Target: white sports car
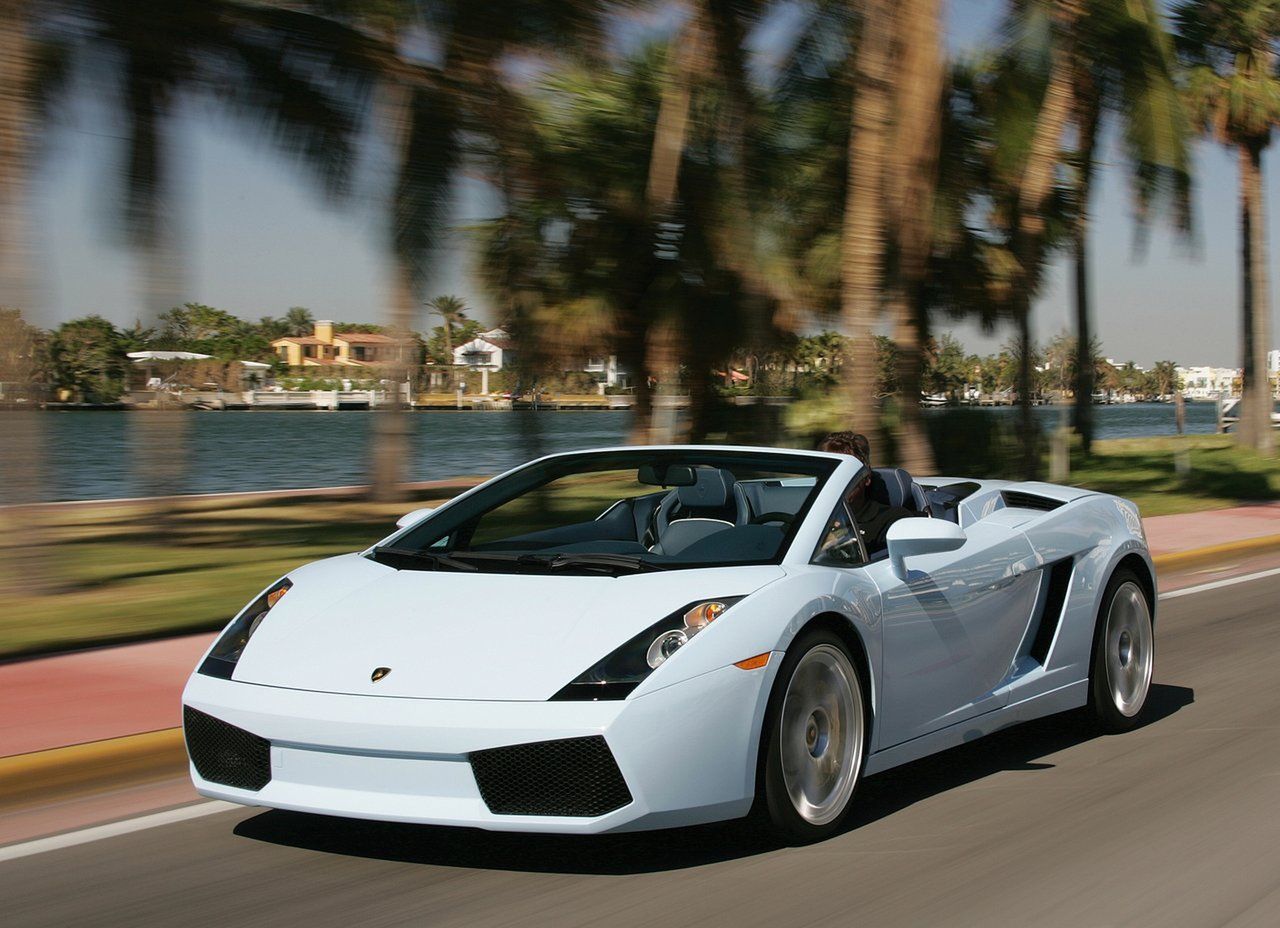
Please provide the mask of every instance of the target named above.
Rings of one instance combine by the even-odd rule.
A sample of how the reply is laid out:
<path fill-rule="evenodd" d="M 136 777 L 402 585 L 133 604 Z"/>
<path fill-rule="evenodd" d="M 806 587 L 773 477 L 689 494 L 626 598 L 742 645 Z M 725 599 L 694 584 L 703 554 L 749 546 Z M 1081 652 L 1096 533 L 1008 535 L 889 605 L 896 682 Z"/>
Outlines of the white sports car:
<path fill-rule="evenodd" d="M 686 446 L 609 449 L 548 456 L 499 476 L 434 509 L 410 512 L 395 533 L 367 550 L 306 565 L 272 584 L 234 619 L 203 658 L 184 691 L 184 722 L 193 780 L 200 794 L 246 804 L 373 819 L 524 831 L 596 833 L 683 825 L 758 814 L 791 841 L 830 835 L 847 812 L 860 778 L 1031 718 L 1084 706 L 1108 731 L 1133 727 L 1146 700 L 1152 674 L 1155 577 L 1137 507 L 1116 497 L 1043 483 L 911 477 L 899 469 L 868 470 L 853 456 L 776 449 Z M 886 550 L 869 550 L 847 501 L 870 475 L 872 499 L 913 510 L 888 528 Z"/>

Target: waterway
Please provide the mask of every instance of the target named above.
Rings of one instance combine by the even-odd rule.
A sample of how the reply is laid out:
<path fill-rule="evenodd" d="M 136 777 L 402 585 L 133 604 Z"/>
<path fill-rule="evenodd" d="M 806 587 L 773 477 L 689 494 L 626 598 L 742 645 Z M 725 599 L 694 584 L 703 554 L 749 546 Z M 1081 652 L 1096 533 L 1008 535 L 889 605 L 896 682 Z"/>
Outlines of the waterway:
<path fill-rule="evenodd" d="M 368 451 L 377 414 L 359 411 L 252 411 L 188 413 L 189 465 L 177 489 L 189 493 L 230 492 L 360 484 L 367 481 Z M 497 473 L 528 459 L 532 454 L 623 444 L 631 419 L 627 412 L 449 412 L 413 413 L 408 479 L 425 480 Z M 49 469 L 45 482 L 47 498 L 62 500 L 114 498 L 144 495 L 147 491 L 140 478 L 144 456 L 172 454 L 172 447 L 143 444 L 138 425 L 147 412 L 64 411 L 47 414 L 45 436 Z M 1099 439 L 1175 434 L 1174 408 L 1166 404 L 1134 404 L 1096 407 Z M 1215 407 L 1211 402 L 1187 405 L 1187 432 L 1210 433 L 1215 429 Z M 1047 429 L 1057 425 L 1063 412 L 1057 407 L 1040 407 L 1035 410 Z M 1014 416 L 1015 408 L 983 409 L 985 415 Z"/>

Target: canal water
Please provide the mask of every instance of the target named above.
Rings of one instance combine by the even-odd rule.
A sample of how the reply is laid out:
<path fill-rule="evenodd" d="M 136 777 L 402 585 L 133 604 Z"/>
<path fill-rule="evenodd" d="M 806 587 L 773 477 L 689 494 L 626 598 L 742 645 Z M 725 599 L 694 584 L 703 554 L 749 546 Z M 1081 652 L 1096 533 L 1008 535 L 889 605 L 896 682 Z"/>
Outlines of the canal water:
<path fill-rule="evenodd" d="M 230 492 L 360 484 L 367 481 L 367 449 L 377 415 L 364 411 L 250 411 L 189 413 L 190 464 L 182 481 L 183 493 Z M 412 456 L 407 469 L 409 480 L 427 480 L 498 473 L 536 454 L 623 444 L 631 418 L 627 412 L 450 412 L 412 414 Z M 129 497 L 147 492 L 138 477 L 143 455 L 167 455 L 169 448 L 140 446 L 135 425 L 148 412 L 62 411 L 47 414 L 45 437 L 50 467 L 45 486 L 47 498 L 62 500 Z M 1166 404 L 1134 404 L 1096 407 L 1099 439 L 1175 434 L 1174 408 Z M 1187 432 L 1213 433 L 1217 416 L 1212 402 L 1187 405 Z M 1057 426 L 1062 411 L 1054 406 L 1035 409 L 1047 429 Z M 982 410 L 992 416 L 1015 416 L 1015 408 Z"/>

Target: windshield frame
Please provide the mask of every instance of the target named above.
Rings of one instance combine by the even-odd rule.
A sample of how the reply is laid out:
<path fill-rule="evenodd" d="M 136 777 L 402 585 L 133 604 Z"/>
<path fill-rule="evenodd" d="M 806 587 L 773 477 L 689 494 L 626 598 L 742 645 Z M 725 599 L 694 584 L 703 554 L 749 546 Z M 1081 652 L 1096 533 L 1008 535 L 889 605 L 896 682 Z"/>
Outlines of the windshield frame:
<path fill-rule="evenodd" d="M 496 477 L 451 500 L 423 520 L 406 527 L 365 552 L 369 557 L 385 546 L 403 551 L 467 556 L 467 550 L 433 546 L 489 512 L 561 478 L 584 473 L 637 469 L 643 463 L 703 465 L 813 478 L 815 483 L 792 521 L 785 528 L 775 553 L 767 559 L 718 561 L 667 561 L 662 554 L 647 562 L 668 570 L 774 565 L 784 563 L 815 504 L 824 496 L 832 476 L 840 467 L 842 457 L 792 449 L 740 448 L 721 446 L 638 446 L 563 453 L 540 458 Z M 530 572 L 513 561 L 509 572 Z M 654 492 L 662 492 L 664 487 L 654 486 Z"/>

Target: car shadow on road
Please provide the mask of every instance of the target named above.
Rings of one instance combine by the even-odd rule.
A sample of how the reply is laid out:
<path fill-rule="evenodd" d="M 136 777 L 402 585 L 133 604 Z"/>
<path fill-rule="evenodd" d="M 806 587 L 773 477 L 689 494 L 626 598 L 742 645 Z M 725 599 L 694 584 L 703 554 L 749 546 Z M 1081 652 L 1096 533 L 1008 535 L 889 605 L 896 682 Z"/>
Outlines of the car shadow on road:
<path fill-rule="evenodd" d="M 237 836 L 276 845 L 361 858 L 460 868 L 528 872 L 618 875 L 678 870 L 762 854 L 782 847 L 764 831 L 739 822 L 630 834 L 593 836 L 534 835 L 368 821 L 274 810 L 241 821 L 234 830 Z M 900 812 L 914 803 L 1002 771 L 1051 769 L 1054 765 L 1039 759 L 1100 737 L 1078 713 L 1068 713 L 1034 721 L 866 779 L 860 787 L 845 833 Z M 1194 702 L 1194 692 L 1188 687 L 1153 684 L 1141 728 L 1155 724 Z"/>
<path fill-rule="evenodd" d="M 1082 712 L 1069 712 L 1032 721 L 868 778 L 860 785 L 855 806 L 845 824 L 845 831 L 853 830 L 891 815 L 919 801 L 1003 771 L 1032 771 L 1053 769 L 1055 765 L 1041 760 L 1062 750 L 1107 736 L 1100 734 Z M 1156 724 L 1194 702 L 1194 691 L 1188 687 L 1152 683 L 1142 718 L 1135 731 Z"/>

